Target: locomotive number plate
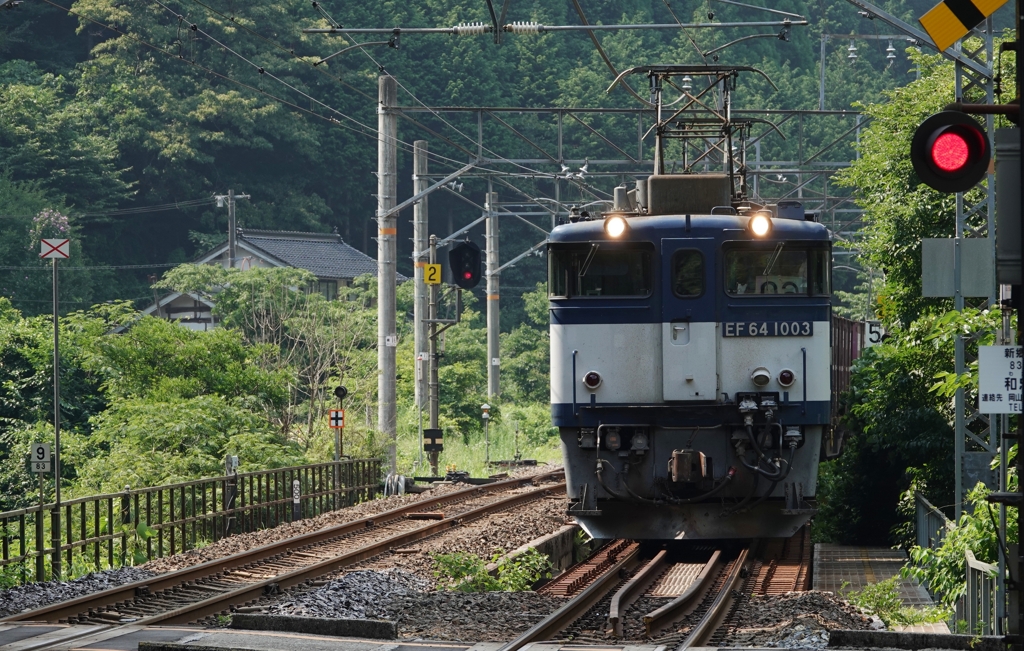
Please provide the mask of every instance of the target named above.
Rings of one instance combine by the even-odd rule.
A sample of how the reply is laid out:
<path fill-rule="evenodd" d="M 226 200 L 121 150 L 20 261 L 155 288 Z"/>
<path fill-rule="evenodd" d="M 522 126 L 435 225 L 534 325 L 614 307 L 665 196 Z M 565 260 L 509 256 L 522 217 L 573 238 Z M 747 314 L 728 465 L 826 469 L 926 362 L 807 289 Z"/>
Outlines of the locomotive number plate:
<path fill-rule="evenodd" d="M 762 337 L 785 336 L 813 336 L 813 322 L 809 321 L 753 321 L 751 322 L 725 322 L 721 324 L 723 337 Z"/>

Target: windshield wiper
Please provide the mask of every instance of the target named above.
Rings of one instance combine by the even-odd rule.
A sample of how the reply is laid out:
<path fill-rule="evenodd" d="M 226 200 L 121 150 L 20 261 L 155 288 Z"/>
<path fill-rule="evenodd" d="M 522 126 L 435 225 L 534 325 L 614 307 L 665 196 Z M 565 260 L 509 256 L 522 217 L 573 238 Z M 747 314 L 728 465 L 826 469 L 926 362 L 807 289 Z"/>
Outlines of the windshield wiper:
<path fill-rule="evenodd" d="M 596 255 L 596 253 L 600 245 L 595 243 L 591 244 L 591 248 L 588 254 L 578 275 L 581 280 L 586 274 Z"/>
<path fill-rule="evenodd" d="M 765 276 L 769 275 L 774 266 L 778 260 L 781 254 L 784 244 L 784 242 L 779 242 L 770 259 L 762 275 Z"/>

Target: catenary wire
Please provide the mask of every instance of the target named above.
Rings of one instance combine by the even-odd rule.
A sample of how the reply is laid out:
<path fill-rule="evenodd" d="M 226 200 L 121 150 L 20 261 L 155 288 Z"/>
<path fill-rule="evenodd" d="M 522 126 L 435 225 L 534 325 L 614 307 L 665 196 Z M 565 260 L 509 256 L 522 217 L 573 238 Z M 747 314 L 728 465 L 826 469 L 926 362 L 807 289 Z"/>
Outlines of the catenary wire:
<path fill-rule="evenodd" d="M 251 91 L 303 113 L 313 116 L 342 128 L 373 139 L 377 139 L 376 131 L 369 133 L 347 125 L 335 118 L 320 114 L 279 96 L 236 79 L 176 54 L 129 33 L 68 8 L 63 7 L 52 0 L 41 0 L 46 3 L 68 13 L 127 38 L 139 44 L 196 68 L 211 75 Z M 461 167 L 466 163 L 453 159 L 451 163 L 440 161 L 444 164 Z M 477 166 L 480 171 L 495 173 L 500 171 Z M 400 143 L 407 147 L 407 151 L 412 149 L 408 143 Z M 332 108 L 331 110 L 343 116 L 340 111 Z M 446 158 L 438 155 L 437 158 Z M 354 118 L 348 118 L 357 122 Z"/>
<path fill-rule="evenodd" d="M 254 68 L 309 100 L 318 104 L 373 132 L 372 136 L 376 139 L 376 129 L 351 117 L 315 98 L 282 80 L 221 42 L 207 32 L 197 28 L 196 30 L 227 51 L 245 62 Z M 294 58 L 305 63 L 307 62 L 292 50 L 285 47 L 251 29 L 237 22 L 233 16 L 229 16 L 221 12 L 199 0 L 191 0 L 208 11 L 230 21 L 241 28 L 247 33 L 267 43 L 276 49 L 287 53 Z M 342 84 L 370 101 L 377 102 L 376 98 L 354 86 L 316 66 L 309 65 L 329 78 Z M 464 161 L 447 157 L 435 152 L 428 151 L 427 156 L 439 163 L 460 167 L 464 165 Z M 178 14 L 158 0 L 153 1 L 180 20 L 184 21 L 185 17 Z M 396 138 L 396 142 L 403 146 L 406 152 L 412 152 L 415 146 L 411 143 Z M 376 66 L 383 71 L 384 67 L 371 57 Z M 490 170 L 477 166 L 480 170 L 496 172 L 496 170 Z M 538 174 L 551 174 L 546 172 L 531 170 Z M 418 126 L 425 126 L 410 118 Z M 497 157 L 501 160 L 509 162 L 505 157 Z M 404 90 L 412 96 L 411 92 L 403 86 Z M 451 125 L 441 118 L 446 124 Z"/>

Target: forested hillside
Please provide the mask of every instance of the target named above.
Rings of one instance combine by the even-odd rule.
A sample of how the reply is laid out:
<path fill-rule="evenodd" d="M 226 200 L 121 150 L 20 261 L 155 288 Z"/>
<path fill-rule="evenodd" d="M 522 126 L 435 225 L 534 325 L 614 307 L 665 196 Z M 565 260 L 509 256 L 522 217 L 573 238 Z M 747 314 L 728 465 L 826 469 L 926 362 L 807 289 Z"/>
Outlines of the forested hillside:
<path fill-rule="evenodd" d="M 399 80 L 401 105 L 512 106 L 632 106 L 626 93 L 604 94 L 612 76 L 585 33 L 508 36 L 497 46 L 490 36 L 405 35 L 398 48 L 372 47 L 352 51 L 315 68 L 313 62 L 351 43 L 372 40 L 301 34 L 301 29 L 329 24 L 306 0 L 251 4 L 210 0 L 145 2 L 29 0 L 0 15 L 0 214 L 0 267 L 35 267 L 31 217 L 47 206 L 70 216 L 70 231 L 82 245 L 74 266 L 166 265 L 124 270 L 68 270 L 62 298 L 69 310 L 109 299 L 148 300 L 150 278 L 174 263 L 190 260 L 226 232 L 226 211 L 208 199 L 230 188 L 253 196 L 237 209 L 242 227 L 337 232 L 354 246 L 375 255 L 371 224 L 375 203 L 376 80 L 382 67 Z M 766 71 L 780 91 L 753 77 L 743 79 L 735 101 L 740 108 L 817 108 L 820 34 L 885 33 L 884 24 L 859 18 L 853 6 L 839 0 L 809 3 L 786 0 L 770 7 L 805 15 L 811 25 L 791 29 L 788 43 L 771 37 L 751 40 L 721 51 L 720 63 L 754 65 Z M 913 77 L 902 42 L 894 65 L 887 65 L 885 41 L 859 41 L 859 58 L 847 59 L 847 40 L 838 37 L 827 44 L 826 107 L 847 109 Z M 702 62 L 700 52 L 765 29 L 736 29 L 602 32 L 601 41 L 616 69 L 656 62 Z M 488 19 L 484 2 L 456 1 L 411 3 L 329 2 L 321 5 L 334 20 L 347 26 L 445 26 Z M 598 1 L 583 4 L 591 23 L 660 23 L 781 19 L 776 15 L 726 2 Z M 4 272 L 0 292 L 28 314 L 48 310 L 45 271 Z M 571 3 L 512 3 L 507 20 L 531 20 L 548 24 L 579 24 Z M 432 171 L 453 171 L 468 156 L 407 121 L 400 122 L 400 140 L 431 139 Z M 456 198 L 435 194 L 430 208 L 439 232 L 474 219 L 476 211 Z M 534 258 L 503 274 L 503 282 L 516 296 L 542 278 L 542 262 Z M 411 275 L 410 210 L 400 218 L 400 271 Z M 530 232 L 510 227 L 502 239 L 505 259 L 533 243 Z M 503 157 L 518 153 L 508 132 L 484 134 L 488 147 Z M 399 198 L 411 195 L 411 153 L 400 147 Z M 912 21 L 930 2 L 884 2 L 898 16 Z M 468 138 L 429 115 L 421 122 L 464 147 Z M 523 319 L 522 309 L 513 299 L 503 320 L 504 331 Z M 481 204 L 484 182 L 470 180 L 463 193 Z M 452 125 L 475 137 L 475 124 Z"/>

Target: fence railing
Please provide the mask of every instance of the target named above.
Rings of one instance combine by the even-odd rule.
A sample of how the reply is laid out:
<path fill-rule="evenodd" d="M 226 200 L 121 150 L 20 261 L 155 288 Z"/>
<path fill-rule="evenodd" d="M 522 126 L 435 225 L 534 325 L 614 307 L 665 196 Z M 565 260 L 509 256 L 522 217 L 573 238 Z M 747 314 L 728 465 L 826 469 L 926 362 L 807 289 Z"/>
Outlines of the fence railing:
<path fill-rule="evenodd" d="M 137 563 L 186 551 L 234 534 L 272 527 L 285 522 L 307 518 L 372 498 L 378 490 L 381 474 L 380 459 L 350 459 L 341 461 L 228 475 L 175 484 L 79 498 L 63 501 L 58 512 L 53 503 L 0 513 L 0 571 L 9 579 L 41 581 L 68 575 L 72 568 L 91 571 Z"/>
<path fill-rule="evenodd" d="M 954 611 L 948 623 L 951 632 L 958 632 L 962 626 L 966 626 L 966 633 L 981 635 L 990 635 L 1001 634 L 997 630 L 998 566 L 978 561 L 971 550 L 967 549 L 965 555 L 965 571 L 966 589 L 964 594 L 956 603 Z M 919 493 L 915 493 L 916 533 L 918 546 L 936 550 L 941 544 L 950 527 L 954 525 L 943 513 Z"/>
<path fill-rule="evenodd" d="M 918 547 L 933 549 L 939 547 L 949 528 L 953 523 L 947 518 L 943 512 L 933 505 L 920 492 L 915 492 L 916 537 Z"/>
<path fill-rule="evenodd" d="M 956 623 L 966 623 L 966 633 L 978 635 L 994 635 L 998 633 L 995 628 L 998 566 L 978 561 L 970 550 L 966 550 L 966 593 L 957 603 L 954 616 Z"/>

